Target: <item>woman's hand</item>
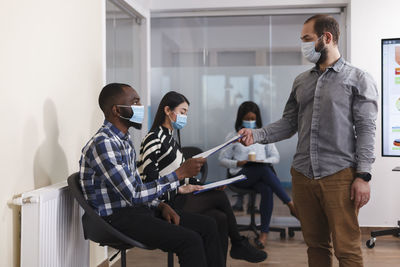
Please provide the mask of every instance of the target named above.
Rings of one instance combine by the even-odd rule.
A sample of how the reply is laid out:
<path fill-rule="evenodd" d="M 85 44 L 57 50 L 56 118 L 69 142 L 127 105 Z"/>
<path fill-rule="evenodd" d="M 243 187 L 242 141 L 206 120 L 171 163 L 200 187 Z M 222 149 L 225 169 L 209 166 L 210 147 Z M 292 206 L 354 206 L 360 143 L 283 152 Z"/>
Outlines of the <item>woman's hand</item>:
<path fill-rule="evenodd" d="M 203 186 L 197 185 L 187 184 L 189 185 L 184 185 L 179 187 L 178 189 L 178 193 L 183 194 L 187 194 L 191 193 L 195 191 L 199 191 L 199 190 L 203 189 Z"/>
<path fill-rule="evenodd" d="M 247 160 L 242 160 L 244 161 L 237 161 L 237 167 L 239 167 L 244 166 L 247 162 Z"/>

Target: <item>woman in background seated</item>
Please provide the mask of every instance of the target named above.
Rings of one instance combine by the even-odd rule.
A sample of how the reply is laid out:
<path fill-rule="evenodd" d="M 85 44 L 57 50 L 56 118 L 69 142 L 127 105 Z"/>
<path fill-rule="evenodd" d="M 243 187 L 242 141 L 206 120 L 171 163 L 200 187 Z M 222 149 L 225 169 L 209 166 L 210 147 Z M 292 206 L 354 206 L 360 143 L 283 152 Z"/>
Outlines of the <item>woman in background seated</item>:
<path fill-rule="evenodd" d="M 261 234 L 259 238 L 254 241 L 259 248 L 264 248 L 266 240 L 273 209 L 273 198 L 272 193 L 275 193 L 289 208 L 292 215 L 295 214 L 294 204 L 282 186 L 271 165 L 279 162 L 279 154 L 274 144 L 254 144 L 247 147 L 237 142 L 221 151 L 219 158 L 221 165 L 229 169 L 229 174 L 233 176 L 243 174 L 247 176 L 247 180 L 235 184 L 236 186 L 244 188 L 250 188 L 255 190 L 261 194 L 260 208 L 261 220 Z M 248 101 L 241 104 L 238 110 L 235 126 L 235 131 L 231 133 L 227 136 L 227 140 L 237 135 L 237 132 L 242 128 L 262 128 L 262 121 L 259 108 L 254 102 Z M 254 163 L 248 162 L 249 152 L 255 152 L 257 161 L 262 161 L 267 163 Z"/>
<path fill-rule="evenodd" d="M 142 141 L 138 166 L 140 175 L 145 182 L 149 182 L 157 179 L 165 174 L 178 169 L 185 159 L 182 154 L 180 144 L 180 134 L 179 130 L 185 126 L 189 107 L 189 102 L 185 96 L 176 92 L 171 91 L 163 97 L 158 107 L 153 124 L 150 131 Z M 230 237 L 232 245 L 230 253 L 231 257 L 237 259 L 242 259 L 251 262 L 260 262 L 266 259 L 267 255 L 264 251 L 261 251 L 250 245 L 247 238 L 241 237 L 238 231 L 236 220 L 229 201 L 223 190 L 217 190 L 207 191 L 196 195 L 190 194 L 184 195 L 186 186 L 184 185 L 179 187 L 178 191 L 174 193 L 170 192 L 164 196 L 164 200 L 174 208 L 210 216 L 216 220 L 220 236 L 221 244 L 226 262 L 227 251 L 228 247 L 228 236 Z M 178 130 L 178 136 L 179 142 L 178 144 L 173 136 L 173 130 Z M 190 178 L 191 183 L 197 183 L 196 179 Z"/>

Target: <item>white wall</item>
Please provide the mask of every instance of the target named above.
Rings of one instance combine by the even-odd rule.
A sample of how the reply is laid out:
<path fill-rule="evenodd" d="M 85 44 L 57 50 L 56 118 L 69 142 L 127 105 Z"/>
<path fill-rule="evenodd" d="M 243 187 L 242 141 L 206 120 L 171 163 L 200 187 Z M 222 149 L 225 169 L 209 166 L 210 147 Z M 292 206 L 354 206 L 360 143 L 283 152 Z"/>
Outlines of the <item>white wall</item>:
<path fill-rule="evenodd" d="M 288 0 L 284 1 L 276 0 L 255 0 L 251 1 L 243 0 L 197 0 L 193 1 L 181 0 L 151 0 L 151 10 L 156 12 L 165 11 L 187 11 L 221 9 L 251 9 L 256 7 L 260 8 L 323 7 L 335 7 L 348 5 L 348 20 L 347 24 L 348 36 L 347 35 L 349 61 L 356 66 L 369 72 L 377 81 L 379 93 L 381 89 L 381 76 L 380 72 L 381 62 L 380 39 L 385 38 L 391 38 L 400 37 L 398 10 L 400 10 L 400 1 L 396 0 L 367 1 L 363 0 L 333 0 L 329 1 L 319 0 Z M 377 158 L 373 168 L 373 179 L 371 183 L 372 194 L 370 203 L 360 211 L 360 224 L 366 226 L 396 226 L 400 216 L 400 210 L 397 205 L 400 201 L 400 173 L 390 171 L 394 167 L 400 165 L 398 158 L 381 158 L 381 117 L 378 113 L 376 143 L 375 147 Z"/>
<path fill-rule="evenodd" d="M 351 62 L 355 65 L 369 72 L 375 79 L 378 85 L 378 91 L 381 92 L 381 39 L 386 38 L 400 38 L 399 17 L 398 13 L 400 9 L 400 1 L 396 0 L 366 1 L 362 0 L 352 0 L 350 7 L 350 22 L 349 26 L 351 30 L 350 38 Z M 379 112 L 377 121 L 376 150 L 377 159 L 373 167 L 373 180 L 371 181 L 372 195 L 370 203 L 360 211 L 360 222 L 364 225 L 396 226 L 399 219 L 400 221 L 400 211 L 399 207 L 400 199 L 400 173 L 391 171 L 394 166 L 400 166 L 399 158 L 381 158 L 381 115 Z"/>
<path fill-rule="evenodd" d="M 97 98 L 103 82 L 103 72 L 102 68 L 103 56 L 102 46 L 103 38 L 103 1 L 93 0 L 80 1 L 44 0 L 0 1 L 0 32 L 1 36 L 0 49 L 0 112 L 1 116 L 0 155 L 1 173 L 0 184 L 0 266 L 19 266 L 19 236 L 18 209 L 8 206 L 7 202 L 16 194 L 66 179 L 67 175 L 77 171 L 81 148 L 102 122 L 102 116 L 97 106 Z"/>

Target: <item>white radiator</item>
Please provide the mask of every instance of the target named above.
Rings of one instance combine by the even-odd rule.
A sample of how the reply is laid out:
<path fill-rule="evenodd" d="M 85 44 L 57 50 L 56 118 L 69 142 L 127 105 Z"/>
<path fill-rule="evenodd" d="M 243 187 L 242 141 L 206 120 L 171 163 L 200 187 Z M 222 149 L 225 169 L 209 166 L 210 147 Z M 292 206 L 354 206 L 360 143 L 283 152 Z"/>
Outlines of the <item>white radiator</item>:
<path fill-rule="evenodd" d="M 68 190 L 66 182 L 63 182 L 22 194 L 20 198 L 12 200 L 14 204 L 22 205 L 21 212 L 21 267 L 89 267 L 89 242 L 84 240 L 81 219 L 83 211 Z"/>

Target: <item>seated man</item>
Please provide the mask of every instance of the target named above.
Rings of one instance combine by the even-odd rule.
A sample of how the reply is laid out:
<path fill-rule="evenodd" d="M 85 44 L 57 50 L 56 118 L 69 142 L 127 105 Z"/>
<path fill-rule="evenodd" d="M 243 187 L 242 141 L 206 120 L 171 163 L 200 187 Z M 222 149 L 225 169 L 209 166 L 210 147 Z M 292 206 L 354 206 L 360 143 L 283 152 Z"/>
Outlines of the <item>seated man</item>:
<path fill-rule="evenodd" d="M 176 171 L 149 183 L 143 183 L 138 174 L 135 161 L 136 155 L 128 130 L 130 127 L 141 128 L 145 108 L 141 107 L 139 95 L 130 85 L 113 83 L 103 87 L 99 97 L 99 104 L 105 116 L 104 124 L 99 130 L 89 141 L 83 149 L 80 161 L 80 180 L 84 196 L 102 218 L 121 231 L 136 240 L 149 246 L 176 253 L 181 266 L 213 266 L 217 267 L 224 266 L 223 256 L 215 221 L 209 217 L 180 211 L 175 211 L 168 205 L 158 200 L 163 194 L 178 187 L 182 179 L 196 175 L 206 160 L 202 158 L 188 160 Z M 198 190 L 198 186 L 187 186 L 187 193 Z"/>

